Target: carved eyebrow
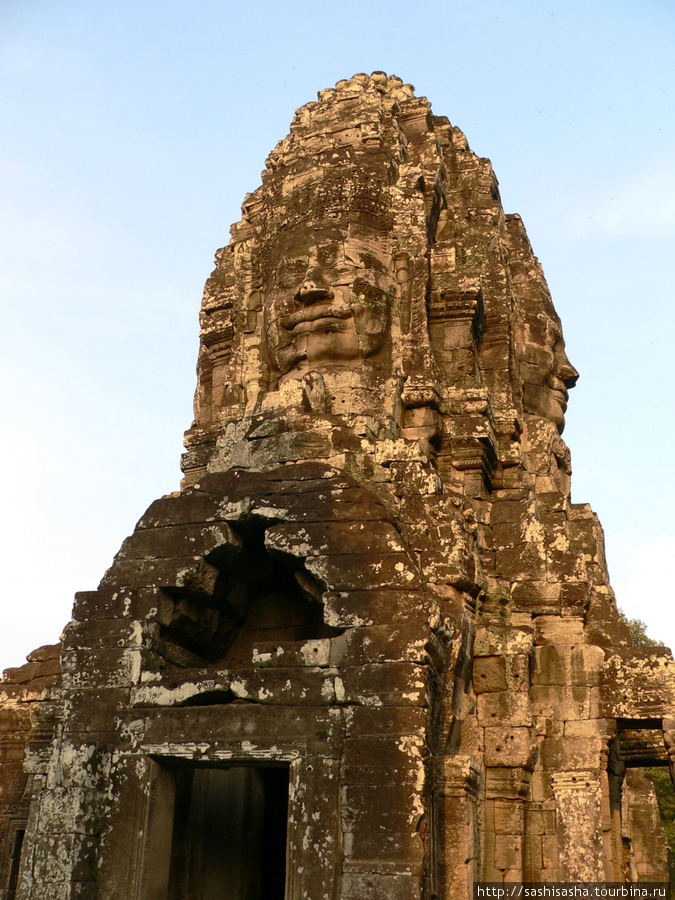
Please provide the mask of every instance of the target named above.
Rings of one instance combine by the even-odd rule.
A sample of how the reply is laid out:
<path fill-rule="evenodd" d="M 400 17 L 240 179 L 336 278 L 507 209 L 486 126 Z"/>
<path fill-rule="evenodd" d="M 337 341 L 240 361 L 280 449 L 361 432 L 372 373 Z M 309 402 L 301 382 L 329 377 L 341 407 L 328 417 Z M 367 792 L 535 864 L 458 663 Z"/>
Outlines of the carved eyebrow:
<path fill-rule="evenodd" d="M 275 270 L 278 272 L 302 267 L 306 269 L 309 263 L 309 256 L 302 256 L 300 257 L 285 257 L 279 261 Z"/>

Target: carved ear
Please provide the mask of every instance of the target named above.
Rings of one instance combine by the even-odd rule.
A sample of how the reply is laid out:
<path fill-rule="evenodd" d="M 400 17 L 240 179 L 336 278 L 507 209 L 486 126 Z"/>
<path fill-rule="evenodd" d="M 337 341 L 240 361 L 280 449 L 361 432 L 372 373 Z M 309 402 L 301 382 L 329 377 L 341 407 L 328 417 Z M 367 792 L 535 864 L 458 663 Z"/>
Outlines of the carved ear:
<path fill-rule="evenodd" d="M 400 251 L 394 254 L 393 261 L 393 266 L 395 273 L 396 281 L 398 285 L 401 316 L 401 328 L 404 333 L 409 332 L 410 328 L 412 300 L 413 280 L 414 266 L 409 253 Z"/>

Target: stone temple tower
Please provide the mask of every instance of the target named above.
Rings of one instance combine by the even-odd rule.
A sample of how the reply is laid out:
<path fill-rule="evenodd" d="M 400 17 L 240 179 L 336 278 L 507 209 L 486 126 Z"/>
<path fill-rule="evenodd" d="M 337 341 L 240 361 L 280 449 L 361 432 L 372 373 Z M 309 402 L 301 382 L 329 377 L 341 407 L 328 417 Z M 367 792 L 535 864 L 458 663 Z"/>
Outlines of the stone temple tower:
<path fill-rule="evenodd" d="M 473 881 L 665 881 L 665 844 L 652 789 L 640 768 L 668 764 L 675 713 L 675 665 L 666 648 L 634 648 L 616 608 L 604 561 L 602 530 L 589 505 L 570 503 L 570 454 L 561 437 L 569 392 L 578 377 L 565 352 L 560 322 L 519 216 L 504 214 L 491 164 L 471 153 L 464 135 L 398 79 L 378 72 L 342 81 L 296 112 L 289 135 L 273 151 L 203 292 L 194 422 L 187 433 L 182 490 L 152 503 L 95 591 L 78 594 L 61 647 L 42 648 L 0 682 L 0 896 L 6 900 L 446 900 L 471 896 Z"/>

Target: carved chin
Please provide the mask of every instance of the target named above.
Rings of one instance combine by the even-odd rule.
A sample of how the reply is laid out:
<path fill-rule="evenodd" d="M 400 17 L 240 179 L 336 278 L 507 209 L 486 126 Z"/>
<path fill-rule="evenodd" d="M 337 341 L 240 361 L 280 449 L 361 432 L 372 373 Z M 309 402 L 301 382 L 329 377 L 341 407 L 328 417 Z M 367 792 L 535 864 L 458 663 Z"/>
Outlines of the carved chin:
<path fill-rule="evenodd" d="M 353 329 L 349 330 L 319 328 L 299 335 L 287 346 L 274 348 L 271 353 L 272 361 L 281 375 L 286 375 L 295 369 L 304 370 L 308 366 L 319 371 L 333 367 L 360 367 L 363 360 L 377 353 L 383 344 L 383 336 L 379 334 L 358 335 Z"/>

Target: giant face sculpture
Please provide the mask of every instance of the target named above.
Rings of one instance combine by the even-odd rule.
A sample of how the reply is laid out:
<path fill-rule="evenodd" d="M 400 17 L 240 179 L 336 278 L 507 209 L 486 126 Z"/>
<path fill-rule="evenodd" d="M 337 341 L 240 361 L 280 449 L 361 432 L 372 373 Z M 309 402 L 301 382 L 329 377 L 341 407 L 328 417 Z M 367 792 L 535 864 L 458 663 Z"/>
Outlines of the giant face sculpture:
<path fill-rule="evenodd" d="M 264 338 L 273 373 L 280 381 L 300 376 L 310 371 L 324 372 L 336 368 L 359 368 L 365 359 L 376 356 L 383 348 L 387 337 L 394 286 L 386 240 L 374 225 L 354 218 L 348 222 L 322 223 L 314 229 L 302 223 L 279 235 L 274 245 L 264 292 Z"/>
<path fill-rule="evenodd" d="M 560 322 L 557 318 L 545 313 L 527 319 L 516 327 L 516 349 L 520 375 L 523 385 L 523 407 L 525 412 L 545 418 L 554 423 L 561 434 L 564 427 L 564 416 L 567 406 L 568 392 L 576 383 L 579 375 L 567 358 Z"/>

